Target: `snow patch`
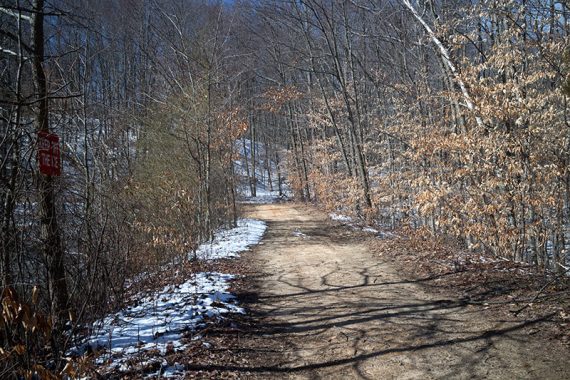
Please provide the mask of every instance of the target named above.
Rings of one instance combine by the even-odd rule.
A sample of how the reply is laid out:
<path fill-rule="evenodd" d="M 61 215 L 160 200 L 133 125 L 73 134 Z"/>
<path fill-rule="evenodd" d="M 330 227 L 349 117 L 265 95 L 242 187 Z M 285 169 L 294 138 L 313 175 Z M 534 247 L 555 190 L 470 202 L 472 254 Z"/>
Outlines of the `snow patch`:
<path fill-rule="evenodd" d="M 274 203 L 281 200 L 289 198 L 286 194 L 279 195 L 279 191 L 269 191 L 257 189 L 255 197 L 248 196 L 244 199 L 240 201 L 240 203 L 247 204 L 265 204 Z"/>
<path fill-rule="evenodd" d="M 240 184 L 238 190 L 240 197 L 240 202 L 247 204 L 262 204 L 273 203 L 282 199 L 291 198 L 292 194 L 290 187 L 285 179 L 286 175 L 286 168 L 282 164 L 277 164 L 274 157 L 269 157 L 264 144 L 259 142 L 254 143 L 245 137 L 236 141 L 235 146 L 240 156 L 239 160 L 234 161 L 235 172 L 240 179 Z M 255 150 L 255 167 L 252 165 L 251 156 L 253 147 Z M 254 181 L 255 185 L 255 196 L 252 195 L 251 185 L 250 181 Z M 281 186 L 281 192 L 278 190 Z"/>
<path fill-rule="evenodd" d="M 220 230 L 215 233 L 214 239 L 210 242 L 201 245 L 197 250 L 195 254 L 198 259 L 207 260 L 211 260 L 237 257 L 240 252 L 247 251 L 250 246 L 258 244 L 265 232 L 267 227 L 265 222 L 253 219 L 239 219 L 237 223 L 237 227 L 227 230 Z M 190 253 L 191 258 L 194 253 Z"/>
<path fill-rule="evenodd" d="M 158 291 L 139 300 L 136 305 L 132 305 L 93 324 L 93 332 L 74 354 L 81 354 L 87 350 L 97 351 L 104 348 L 108 352 L 97 359 L 97 364 L 102 364 L 112 358 L 114 367 L 120 367 L 130 356 L 152 350 L 158 350 L 162 356 L 169 351 L 182 351 L 186 346 L 180 341 L 184 332 L 194 330 L 204 323 L 205 318 L 221 318 L 224 313 L 241 313 L 245 311 L 236 305 L 235 296 L 228 292 L 229 282 L 234 279 L 233 275 L 214 272 L 201 272 L 193 275 L 193 278 L 180 285 L 169 285 Z"/>
<path fill-rule="evenodd" d="M 353 219 L 352 218 L 345 215 L 343 215 L 335 213 L 330 213 L 329 216 L 332 220 L 337 221 L 344 223 L 349 223 L 353 221 Z"/>
<path fill-rule="evenodd" d="M 330 219 L 337 221 L 350 227 L 355 230 L 359 230 L 363 232 L 370 233 L 381 239 L 391 239 L 397 237 L 397 235 L 391 232 L 385 231 L 381 231 L 375 228 L 368 226 L 363 226 L 359 225 L 355 222 L 353 218 L 345 215 L 334 213 L 329 214 Z"/>
<path fill-rule="evenodd" d="M 165 359 L 161 364 L 160 369 L 156 372 L 148 375 L 145 377 L 150 379 L 163 378 L 173 378 L 175 379 L 180 378 L 184 378 L 184 375 L 186 367 L 176 362 L 170 367 Z"/>
<path fill-rule="evenodd" d="M 302 233 L 299 229 L 295 229 L 292 233 L 294 236 L 303 238 L 304 239 L 308 237 L 306 234 Z"/>
<path fill-rule="evenodd" d="M 130 370 L 133 363 L 159 364 L 158 372 L 148 376 L 173 377 L 183 376 L 184 366 L 179 364 L 169 365 L 161 358 L 167 354 L 186 350 L 192 340 L 204 339 L 201 335 L 190 336 L 193 331 L 205 325 L 208 319 L 223 319 L 225 313 L 244 313 L 243 308 L 239 307 L 235 296 L 229 292 L 230 283 L 236 276 L 215 272 L 200 272 L 191 275 L 190 279 L 179 285 L 169 285 L 158 291 L 147 294 L 140 294 L 132 304 L 120 311 L 95 322 L 92 326 L 90 335 L 68 352 L 68 356 L 78 356 L 90 351 L 104 351 L 94 362 L 110 371 L 124 372 Z M 236 228 L 217 231 L 212 242 L 201 245 L 195 253 L 198 258 L 208 260 L 234 257 L 260 241 L 266 229 L 266 224 L 260 220 L 248 219 L 240 219 Z M 154 358 L 149 361 L 141 358 Z"/>

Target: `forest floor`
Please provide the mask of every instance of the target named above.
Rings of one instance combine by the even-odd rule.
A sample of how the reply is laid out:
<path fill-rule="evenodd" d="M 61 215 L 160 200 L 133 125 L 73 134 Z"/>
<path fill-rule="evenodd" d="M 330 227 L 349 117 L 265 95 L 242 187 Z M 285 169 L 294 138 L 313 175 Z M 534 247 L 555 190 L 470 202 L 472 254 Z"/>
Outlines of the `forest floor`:
<path fill-rule="evenodd" d="M 247 216 L 266 221 L 269 228 L 262 242 L 239 259 L 242 277 L 233 290 L 249 313 L 211 328 L 204 335 L 209 347 L 193 351 L 186 367 L 186 378 L 296 378 L 415 379 L 563 379 L 570 378 L 569 317 L 567 284 L 539 285 L 536 275 L 529 274 L 526 267 L 480 258 L 463 257 L 460 261 L 451 249 L 425 238 L 399 238 L 385 239 L 332 222 L 327 215 L 307 206 L 293 203 L 248 205 Z"/>

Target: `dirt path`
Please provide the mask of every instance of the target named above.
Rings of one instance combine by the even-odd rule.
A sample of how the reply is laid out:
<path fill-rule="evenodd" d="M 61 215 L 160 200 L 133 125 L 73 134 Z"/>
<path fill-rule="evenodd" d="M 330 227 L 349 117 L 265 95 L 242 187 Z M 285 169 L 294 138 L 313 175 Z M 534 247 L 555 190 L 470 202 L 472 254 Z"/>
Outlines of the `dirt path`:
<path fill-rule="evenodd" d="M 392 266 L 370 252 L 364 238 L 356 236 L 345 228 L 331 225 L 323 214 L 296 204 L 252 205 L 249 215 L 268 222 L 268 232 L 262 244 L 256 248 L 254 262 L 265 276 L 259 281 L 260 291 L 254 309 L 260 313 L 263 327 L 257 338 L 249 341 L 250 349 L 263 352 L 264 342 L 279 341 L 282 348 L 271 364 L 257 368 L 248 368 L 248 372 L 272 378 L 293 378 L 432 379 L 439 378 L 476 379 L 570 379 L 570 365 L 555 343 L 534 342 L 533 331 L 541 321 L 491 320 L 483 305 L 475 306 L 452 300 L 438 299 L 423 291 L 421 285 L 401 278 Z"/>

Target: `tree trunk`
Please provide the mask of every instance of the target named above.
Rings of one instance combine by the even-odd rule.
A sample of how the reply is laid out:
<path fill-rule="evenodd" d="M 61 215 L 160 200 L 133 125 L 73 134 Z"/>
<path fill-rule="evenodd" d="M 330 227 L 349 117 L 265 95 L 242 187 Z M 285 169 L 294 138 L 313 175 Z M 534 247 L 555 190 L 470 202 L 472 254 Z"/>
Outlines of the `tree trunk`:
<path fill-rule="evenodd" d="M 58 222 L 55 204 L 55 177 L 40 175 L 38 181 L 38 191 L 42 249 L 48 263 L 49 285 L 52 304 L 52 313 L 56 320 L 56 325 L 63 326 L 68 303 L 68 293 L 65 273 L 64 254 Z M 44 53 L 44 0 L 35 0 L 33 5 L 34 13 L 32 29 L 32 38 L 34 54 L 33 61 L 33 78 L 38 97 L 38 107 L 36 119 L 36 128 L 38 132 L 49 132 L 49 109 L 46 77 L 43 69 Z"/>
<path fill-rule="evenodd" d="M 441 59 L 445 67 L 447 67 L 451 73 L 451 75 L 461 90 L 462 96 L 469 111 L 475 112 L 475 107 L 466 86 L 460 77 L 456 67 L 452 61 L 449 51 L 437 36 L 436 34 L 417 11 L 409 0 L 402 0 L 403 4 L 408 8 L 413 15 L 423 27 L 434 44 L 435 44 L 439 51 Z M 475 115 L 476 122 L 479 127 L 485 127 L 480 116 Z"/>
<path fill-rule="evenodd" d="M 250 180 L 249 178 L 250 185 L 251 197 L 256 197 L 257 196 L 256 192 L 257 188 L 256 159 L 256 131 L 255 124 L 256 120 L 253 114 L 253 108 L 250 117 L 251 122 L 250 123 L 250 146 L 251 160 L 252 170 Z"/>

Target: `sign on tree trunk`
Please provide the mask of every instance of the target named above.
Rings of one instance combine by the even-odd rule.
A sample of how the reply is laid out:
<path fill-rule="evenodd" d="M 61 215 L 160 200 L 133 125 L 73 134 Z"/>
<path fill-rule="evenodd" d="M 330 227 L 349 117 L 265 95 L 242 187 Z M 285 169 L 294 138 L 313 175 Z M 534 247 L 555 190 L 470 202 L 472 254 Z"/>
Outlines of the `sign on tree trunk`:
<path fill-rule="evenodd" d="M 38 134 L 38 156 L 40 172 L 41 173 L 48 176 L 61 176 L 61 167 L 59 143 L 59 138 L 56 134 L 40 131 Z"/>

